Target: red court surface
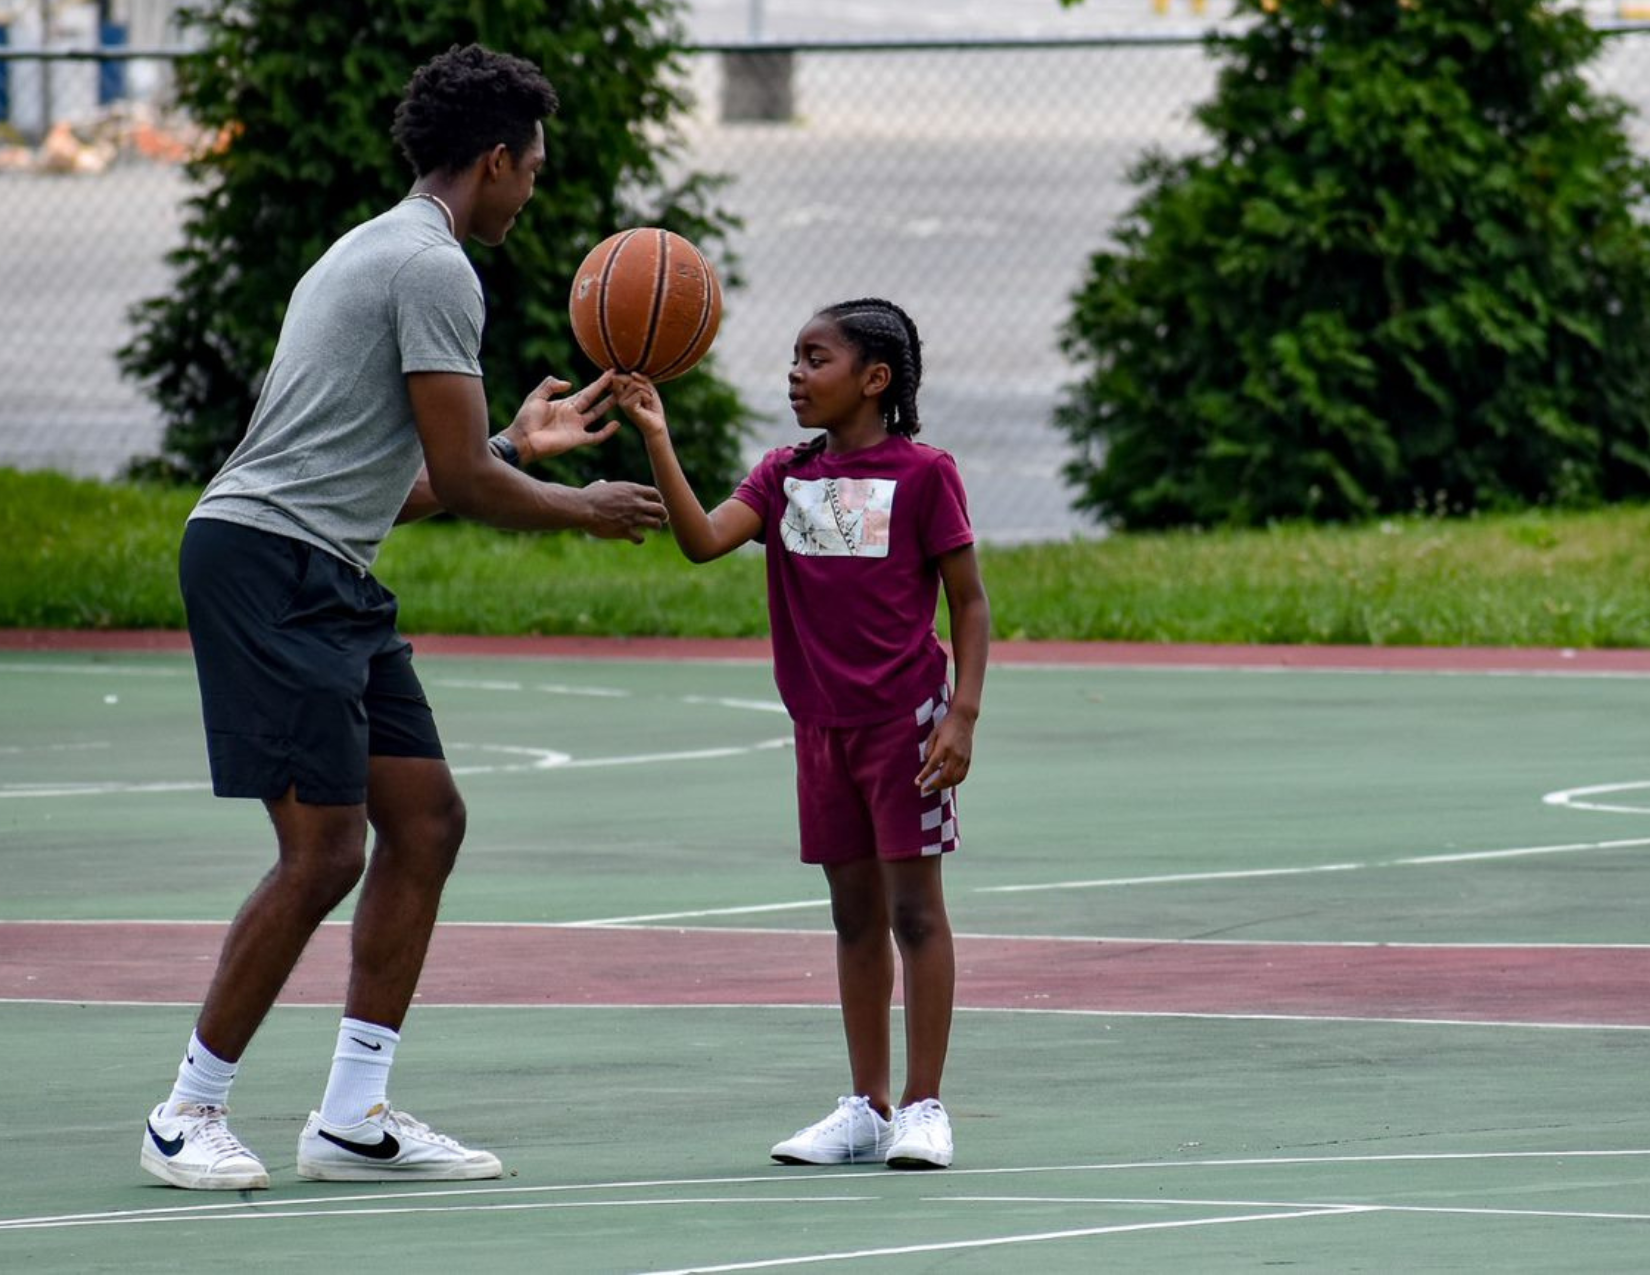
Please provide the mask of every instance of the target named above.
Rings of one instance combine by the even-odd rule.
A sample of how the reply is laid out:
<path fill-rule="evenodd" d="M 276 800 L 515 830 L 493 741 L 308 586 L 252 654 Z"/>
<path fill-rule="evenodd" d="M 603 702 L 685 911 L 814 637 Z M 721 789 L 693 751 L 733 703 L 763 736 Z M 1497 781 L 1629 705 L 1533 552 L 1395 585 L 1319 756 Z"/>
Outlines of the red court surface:
<path fill-rule="evenodd" d="M 1265 1015 L 1650 1027 L 1650 947 L 1450 946 L 1194 943 L 959 937 L 958 1005 L 965 1008 L 1144 1014 Z M 446 925 L 437 934 L 418 998 L 423 1004 L 572 1005 L 835 1004 L 834 947 L 829 933 L 459 925 Z M 0 922 L 0 999 L 197 1003 L 205 991 L 224 931 L 221 924 Z M 994 662 L 1105 666 L 1650 675 L 1650 651 L 1261 646 L 1000 642 L 993 647 Z M 767 640 L 431 637 L 413 639 L 421 654 L 594 659 L 767 661 Z M 75 652 L 187 651 L 187 635 L 174 632 L 0 630 L 0 649 Z M 282 996 L 288 1004 L 337 1004 L 342 994 L 348 929 L 324 926 Z"/>
<path fill-rule="evenodd" d="M 990 652 L 993 663 L 1074 665 L 1449 672 L 1500 672 L 1650 675 L 1650 649 L 1597 649 L 1180 644 L 1129 642 L 1003 641 L 994 642 Z M 418 653 L 467 657 L 667 660 L 768 660 L 772 654 L 767 639 L 611 638 L 583 637 L 503 637 L 428 635 L 411 638 Z M 175 652 L 189 649 L 187 634 L 164 630 L 70 630 L 0 629 L 0 650 L 83 652 Z"/>
<path fill-rule="evenodd" d="M 1650 947 L 1297 945 L 958 937 L 958 1005 L 963 1008 L 1079 1012 L 1432 1020 L 1621 1027 L 1650 1027 Z M 514 926 L 457 924 L 438 927 L 418 999 L 424 1005 L 594 1005 L 835 1004 L 834 945 L 829 933 Z M 225 928 L 219 923 L 0 922 L 0 999 L 82 1002 L 191 1003 L 203 997 Z M 283 993 L 283 1004 L 330 1005 L 341 999 L 347 956 L 347 926 L 324 925 Z"/>

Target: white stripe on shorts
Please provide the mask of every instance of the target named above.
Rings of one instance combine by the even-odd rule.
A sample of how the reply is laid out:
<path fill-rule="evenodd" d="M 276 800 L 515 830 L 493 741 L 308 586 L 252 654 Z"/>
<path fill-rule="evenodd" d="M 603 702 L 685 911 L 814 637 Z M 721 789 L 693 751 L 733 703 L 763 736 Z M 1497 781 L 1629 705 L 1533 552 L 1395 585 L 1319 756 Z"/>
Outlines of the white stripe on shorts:
<path fill-rule="evenodd" d="M 931 834 L 938 830 L 939 840 L 925 843 L 921 852 L 923 856 L 938 855 L 957 848 L 960 843 L 957 833 L 954 789 L 948 788 L 937 792 L 938 801 L 931 807 L 923 811 L 921 826 L 923 832 Z M 948 713 L 949 686 L 942 684 L 938 695 L 924 703 L 916 712 L 916 721 L 920 725 L 932 722 L 936 728 L 944 721 Z M 926 739 L 918 744 L 919 761 L 926 761 L 927 743 Z"/>

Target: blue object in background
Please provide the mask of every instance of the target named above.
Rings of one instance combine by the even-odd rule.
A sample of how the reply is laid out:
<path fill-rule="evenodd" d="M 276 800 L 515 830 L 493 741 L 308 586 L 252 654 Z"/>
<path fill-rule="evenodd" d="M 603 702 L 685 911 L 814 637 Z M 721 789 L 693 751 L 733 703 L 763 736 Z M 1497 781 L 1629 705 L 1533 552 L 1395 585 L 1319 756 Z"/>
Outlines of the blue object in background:
<path fill-rule="evenodd" d="M 9 62 L 0 59 L 0 122 L 9 119 Z M 0 24 L 0 47 L 5 47 L 9 42 L 9 29 L 5 24 Z"/>
<path fill-rule="evenodd" d="M 101 106 L 125 98 L 127 91 L 127 64 L 123 61 L 101 60 L 98 64 L 98 101 Z M 106 48 L 124 46 L 128 41 L 128 26 L 123 23 L 105 21 L 100 23 L 100 46 Z"/>

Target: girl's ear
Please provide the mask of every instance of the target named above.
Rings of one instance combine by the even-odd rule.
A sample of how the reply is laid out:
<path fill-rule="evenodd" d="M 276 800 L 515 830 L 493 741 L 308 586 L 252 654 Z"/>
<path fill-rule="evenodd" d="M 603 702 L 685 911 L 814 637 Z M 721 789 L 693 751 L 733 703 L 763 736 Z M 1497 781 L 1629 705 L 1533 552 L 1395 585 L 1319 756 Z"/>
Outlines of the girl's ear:
<path fill-rule="evenodd" d="M 891 370 L 888 364 L 881 362 L 873 362 L 866 369 L 862 383 L 862 396 L 867 397 L 879 398 L 891 383 Z"/>

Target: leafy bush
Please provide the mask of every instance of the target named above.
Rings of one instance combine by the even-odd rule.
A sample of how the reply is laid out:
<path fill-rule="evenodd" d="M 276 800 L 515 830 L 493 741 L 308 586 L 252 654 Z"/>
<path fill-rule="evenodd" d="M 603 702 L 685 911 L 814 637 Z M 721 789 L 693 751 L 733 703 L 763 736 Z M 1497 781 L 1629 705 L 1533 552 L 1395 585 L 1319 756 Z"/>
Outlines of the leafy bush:
<path fill-rule="evenodd" d="M 184 16 L 204 44 L 177 65 L 180 102 L 224 143 L 190 166 L 197 183 L 181 246 L 169 258 L 177 273 L 172 291 L 135 307 L 138 335 L 120 354 L 127 374 L 146 379 L 167 420 L 163 456 L 139 464 L 136 473 L 201 482 L 216 472 L 245 431 L 294 283 L 338 235 L 394 204 L 411 186 L 411 170 L 389 138 L 391 119 L 407 80 L 420 63 L 455 44 L 478 42 L 539 64 L 559 93 L 562 110 L 546 126 L 547 159 L 537 193 L 501 249 L 469 244 L 489 305 L 483 353 L 496 428 L 506 424 L 523 396 L 550 371 L 581 383 L 595 373 L 571 337 L 566 298 L 575 271 L 587 249 L 622 225 L 663 224 L 716 253 L 731 222 L 711 205 L 719 180 L 694 174 L 670 186 L 665 175 L 679 146 L 671 121 L 688 105 L 680 86 L 681 0 L 428 0 L 335 0 L 318 6 L 287 0 L 208 0 Z M 688 475 L 707 489 L 727 489 L 738 474 L 738 443 L 749 412 L 708 361 L 672 386 L 672 415 L 695 424 L 677 440 Z M 568 482 L 647 475 L 645 454 L 633 430 L 605 445 L 550 462 L 547 473 Z"/>
<path fill-rule="evenodd" d="M 1583 506 L 1650 493 L 1650 234 L 1643 221 L 1650 166 L 1634 156 L 1622 126 L 1626 106 L 1591 89 L 1581 73 L 1604 39 L 1578 13 L 1534 0 L 1237 0 L 1252 25 L 1209 46 L 1224 63 L 1214 98 L 1196 112 L 1214 147 L 1188 159 L 1149 154 L 1133 175 L 1143 192 L 1108 250 L 1094 255 L 1064 332 L 1065 347 L 1086 369 L 1057 416 L 1078 452 L 1067 468 L 1082 507 L 1127 526 L 1249 524 L 1294 517 L 1337 520 L 1418 509 L 1441 513 L 1545 503 Z"/>

